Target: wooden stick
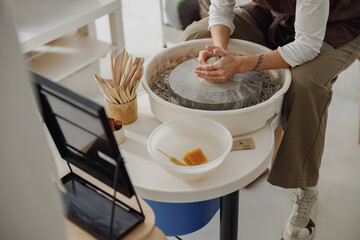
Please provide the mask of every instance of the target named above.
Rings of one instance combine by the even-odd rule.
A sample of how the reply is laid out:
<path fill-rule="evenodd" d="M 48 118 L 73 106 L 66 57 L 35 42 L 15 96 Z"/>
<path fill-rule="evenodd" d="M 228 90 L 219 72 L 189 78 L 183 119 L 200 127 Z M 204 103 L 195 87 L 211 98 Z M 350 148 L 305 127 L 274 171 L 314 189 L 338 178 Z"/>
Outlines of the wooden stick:
<path fill-rule="evenodd" d="M 138 79 L 135 84 L 135 85 L 132 90 L 131 94 L 133 98 L 136 96 L 136 91 L 141 79 L 143 75 L 143 69 L 142 67 L 140 75 Z"/>
<path fill-rule="evenodd" d="M 140 63 L 142 58 L 136 57 L 135 58 L 133 62 L 133 65 L 139 66 L 139 62 Z"/>
<path fill-rule="evenodd" d="M 112 102 L 116 104 L 117 103 L 119 103 L 119 101 L 118 101 L 116 96 L 112 91 L 111 89 L 112 87 L 110 83 L 110 79 L 104 79 L 100 77 L 99 78 L 99 79 L 101 82 L 105 87 L 106 92 L 107 92 L 112 100 Z"/>
<path fill-rule="evenodd" d="M 125 70 L 125 72 L 129 72 L 132 66 L 133 62 L 133 60 L 132 62 L 133 58 L 130 54 L 130 57 L 127 63 Z"/>
<path fill-rule="evenodd" d="M 126 87 L 125 92 L 130 102 L 133 98 L 132 99 L 131 94 L 129 88 L 127 88 Z"/>
<path fill-rule="evenodd" d="M 99 77 L 105 86 L 109 89 L 114 86 L 111 82 L 112 82 L 112 79 L 107 79 L 100 77 Z"/>
<path fill-rule="evenodd" d="M 115 87 L 117 93 L 119 98 L 120 98 L 121 102 L 122 103 L 126 103 L 126 101 L 124 97 L 122 96 L 119 85 L 118 87 Z"/>
<path fill-rule="evenodd" d="M 105 99 L 109 102 L 111 102 L 110 98 L 106 92 L 103 85 L 97 80 L 96 76 L 95 75 L 94 77 L 100 88 L 103 94 Z"/>
<path fill-rule="evenodd" d="M 116 97 L 115 94 L 111 91 L 111 87 L 110 89 L 106 82 L 103 81 L 102 85 L 103 83 L 105 87 L 106 88 L 104 88 L 106 92 L 107 92 L 110 97 L 112 103 L 116 104 L 119 103 L 119 102 Z"/>
<path fill-rule="evenodd" d="M 113 94 L 116 98 L 116 99 L 118 102 L 118 103 L 122 104 L 120 103 L 124 103 L 117 90 L 114 86 L 113 88 L 110 89 Z"/>
<path fill-rule="evenodd" d="M 97 80 L 99 85 L 103 90 L 104 95 L 107 100 L 109 100 L 109 102 L 113 103 L 117 103 L 117 102 L 113 95 L 109 89 L 105 81 L 100 77 L 95 74 L 95 76 L 94 74 L 96 80 Z"/>
<path fill-rule="evenodd" d="M 133 89 L 132 88 L 131 95 L 132 99 L 135 98 L 136 94 L 136 90 L 140 82 L 140 80 L 137 80 Z"/>
<path fill-rule="evenodd" d="M 115 87 L 115 84 L 113 80 L 111 79 L 106 79 L 108 85 L 110 85 L 110 87 Z"/>
<path fill-rule="evenodd" d="M 123 88 L 125 81 L 125 79 L 127 74 L 128 73 L 124 72 L 121 79 L 121 83 L 120 83 L 119 87 Z"/>
<path fill-rule="evenodd" d="M 115 84 L 116 82 L 115 75 L 114 64 L 113 51 L 111 46 L 109 47 L 110 59 L 111 71 L 112 75 L 112 79 L 114 82 Z"/>
<path fill-rule="evenodd" d="M 124 87 L 126 89 L 127 89 L 130 83 L 130 81 L 134 74 L 137 67 L 138 66 L 133 66 L 126 78 L 125 80 Z"/>
<path fill-rule="evenodd" d="M 122 75 L 120 85 L 124 84 L 122 82 L 122 80 L 123 78 L 125 73 L 125 69 L 129 58 L 129 56 L 126 50 L 125 52 L 122 64 L 122 70 L 121 68 Z"/>
<path fill-rule="evenodd" d="M 127 71 L 125 72 L 125 76 L 123 81 L 123 85 L 120 87 L 123 88 L 127 98 L 130 102 L 132 98 L 131 97 L 130 91 L 128 87 L 130 79 L 130 76 L 133 75 L 134 72 L 136 68 L 136 66 L 133 66 L 131 70 L 132 71 Z M 129 64 L 128 66 L 130 66 Z"/>
<path fill-rule="evenodd" d="M 124 103 L 126 103 L 130 101 L 125 92 L 124 88 L 122 87 L 120 87 L 120 94 L 124 100 Z"/>
<path fill-rule="evenodd" d="M 138 78 L 139 82 L 141 80 L 144 72 L 144 68 L 141 68 L 141 70 L 140 74 Z"/>
<path fill-rule="evenodd" d="M 121 83 L 125 85 L 126 84 L 127 76 L 129 73 L 132 66 L 132 57 L 133 56 L 129 55 L 129 58 L 126 65 L 124 70 L 124 74 L 126 74 L 126 78 L 125 76 L 124 81 L 125 82 Z"/>
<path fill-rule="evenodd" d="M 131 93 L 135 85 L 137 78 L 137 77 L 139 74 L 139 69 L 137 69 L 137 70 L 131 80 L 130 79 L 129 88 L 129 89 Z"/>
<path fill-rule="evenodd" d="M 106 79 L 102 78 L 102 80 L 108 85 L 106 85 L 110 91 L 112 95 L 116 100 L 119 104 L 124 103 L 124 101 L 119 94 L 119 93 L 116 86 L 111 84 L 112 80 L 110 79 Z"/>
<path fill-rule="evenodd" d="M 104 92 L 104 94 L 110 98 L 111 98 L 109 94 L 107 93 L 106 88 L 106 87 L 103 83 L 100 77 L 95 74 L 94 75 L 95 79 L 97 80 L 98 84 Z"/>
<path fill-rule="evenodd" d="M 120 84 L 122 73 L 122 66 L 123 60 L 125 49 L 123 49 L 115 58 L 114 64 L 115 70 L 115 80 L 116 86 L 119 86 Z"/>
<path fill-rule="evenodd" d="M 135 73 L 132 79 L 131 78 L 130 86 L 130 90 L 132 93 L 132 90 L 135 85 L 136 81 L 141 79 L 141 78 L 139 79 L 139 77 L 142 71 L 142 66 L 144 62 L 144 58 L 141 58 L 141 59 L 138 65 Z"/>

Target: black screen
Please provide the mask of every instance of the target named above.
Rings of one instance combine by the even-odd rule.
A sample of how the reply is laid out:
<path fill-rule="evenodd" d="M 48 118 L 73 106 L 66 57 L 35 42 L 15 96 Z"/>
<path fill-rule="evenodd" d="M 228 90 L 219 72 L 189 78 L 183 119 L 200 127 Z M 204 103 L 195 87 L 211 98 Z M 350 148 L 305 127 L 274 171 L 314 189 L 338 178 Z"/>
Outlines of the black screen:
<path fill-rule="evenodd" d="M 71 173 L 62 178 L 63 183 L 68 193 L 64 196 L 67 213 L 70 219 L 80 224 L 101 239 L 109 239 L 111 216 L 112 207 L 114 206 L 114 218 L 112 232 L 112 239 L 117 239 L 125 234 L 143 220 L 143 216 L 138 214 L 132 209 L 123 208 L 117 201 L 115 205 L 108 199 L 110 196 L 100 192 L 97 188 L 78 176 Z"/>

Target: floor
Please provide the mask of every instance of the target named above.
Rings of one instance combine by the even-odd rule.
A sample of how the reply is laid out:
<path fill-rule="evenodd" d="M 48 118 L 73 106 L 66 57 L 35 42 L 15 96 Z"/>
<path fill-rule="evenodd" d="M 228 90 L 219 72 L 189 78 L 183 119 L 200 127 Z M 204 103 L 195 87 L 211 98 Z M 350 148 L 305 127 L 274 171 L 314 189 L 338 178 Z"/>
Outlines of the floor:
<path fill-rule="evenodd" d="M 341 239 L 352 240 L 359 240 L 360 232 L 360 173 L 360 147 L 358 135 L 359 107 L 358 103 L 359 75 L 359 62 L 356 62 L 340 76 L 334 87 L 333 101 L 329 109 L 328 125 L 319 186 L 319 197 L 316 239 L 337 240 Z M 286 190 L 272 186 L 263 178 L 250 188 L 240 190 L 239 231 L 239 239 L 254 240 L 280 240 L 283 226 L 291 209 L 293 190 Z M 138 56 L 144 56 L 146 59 L 162 49 L 161 35 L 159 5 L 157 0 L 140 0 L 136 1 L 128 0 L 123 0 L 124 23 L 126 47 L 128 51 Z M 219 239 L 219 211 L 212 220 L 205 227 L 194 233 L 179 237 L 184 240 L 214 240 Z M 99 31 L 99 37 L 107 38 L 106 26 Z M 97 24 L 103 26 L 106 20 L 100 19 Z M 168 240 L 176 240 L 176 237 L 168 237 Z"/>

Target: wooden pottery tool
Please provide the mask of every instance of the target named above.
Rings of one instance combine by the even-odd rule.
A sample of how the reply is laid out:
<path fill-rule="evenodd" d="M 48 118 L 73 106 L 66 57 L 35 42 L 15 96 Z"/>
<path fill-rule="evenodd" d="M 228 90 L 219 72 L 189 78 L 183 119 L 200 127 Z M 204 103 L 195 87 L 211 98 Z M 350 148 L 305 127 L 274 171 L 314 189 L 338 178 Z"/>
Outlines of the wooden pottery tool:
<path fill-rule="evenodd" d="M 167 157 L 168 157 L 170 161 L 177 165 L 182 166 L 186 166 L 185 164 L 178 160 L 174 157 L 172 157 L 167 154 L 158 148 L 156 149 L 163 154 Z"/>

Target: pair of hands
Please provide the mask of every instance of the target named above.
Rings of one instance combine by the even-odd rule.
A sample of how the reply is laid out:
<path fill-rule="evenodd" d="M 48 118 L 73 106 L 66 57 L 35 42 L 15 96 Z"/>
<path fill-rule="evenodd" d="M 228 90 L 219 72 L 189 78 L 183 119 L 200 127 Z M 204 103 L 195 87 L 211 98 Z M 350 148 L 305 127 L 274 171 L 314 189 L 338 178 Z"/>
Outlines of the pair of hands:
<path fill-rule="evenodd" d="M 233 56 L 226 51 L 219 47 L 215 46 L 207 46 L 205 50 L 200 51 L 198 58 L 199 65 L 195 67 L 195 72 L 197 76 L 204 79 L 209 82 L 225 82 L 234 75 L 238 73 L 242 73 L 247 72 L 243 63 L 246 57 L 237 56 Z M 222 58 L 213 64 L 208 64 L 207 59 L 215 56 L 219 56 Z"/>

